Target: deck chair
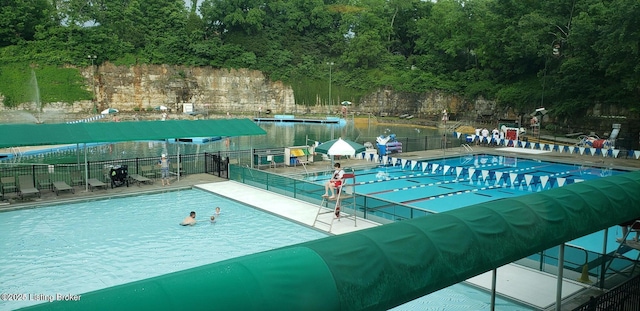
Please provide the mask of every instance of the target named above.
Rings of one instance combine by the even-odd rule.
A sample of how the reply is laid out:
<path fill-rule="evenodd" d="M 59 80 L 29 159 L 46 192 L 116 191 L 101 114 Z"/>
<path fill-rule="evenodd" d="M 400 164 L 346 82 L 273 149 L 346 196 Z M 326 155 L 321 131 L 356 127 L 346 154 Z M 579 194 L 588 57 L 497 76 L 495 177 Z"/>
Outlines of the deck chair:
<path fill-rule="evenodd" d="M 59 192 L 62 191 L 69 191 L 73 193 L 75 192 L 74 189 L 65 182 L 63 181 L 57 181 L 53 182 L 53 187 L 57 197 L 58 194 L 59 196 Z"/>
<path fill-rule="evenodd" d="M 142 166 L 140 169 L 140 175 L 145 177 L 148 178 L 154 179 L 155 178 L 158 176 L 156 170 L 150 165 L 146 165 L 148 166 Z"/>
<path fill-rule="evenodd" d="M 52 186 L 53 186 L 50 175 L 48 174 L 40 174 L 36 175 L 36 185 L 37 189 L 41 190 L 42 189 L 48 189 L 53 190 Z"/>
<path fill-rule="evenodd" d="M 84 183 L 84 177 L 83 172 L 77 171 L 72 171 L 70 175 L 71 175 L 71 186 L 79 185 L 83 185 Z"/>
<path fill-rule="evenodd" d="M 180 166 L 176 163 L 171 163 L 170 166 L 170 173 L 174 175 L 176 175 L 180 174 L 180 176 L 184 175 L 183 168 L 181 164 Z"/>
<path fill-rule="evenodd" d="M 19 195 L 22 200 L 26 197 L 31 196 L 35 196 L 40 197 L 41 195 L 40 191 L 35 187 L 33 177 L 32 175 L 19 175 L 18 178 Z"/>
<path fill-rule="evenodd" d="M 142 183 L 147 183 L 152 184 L 153 182 L 153 180 L 144 176 L 137 174 L 131 174 L 130 176 L 138 185 L 138 186 Z"/>
<path fill-rule="evenodd" d="M 2 191 L 1 192 L 1 193 L 4 198 L 5 193 L 12 192 L 16 192 L 17 188 L 16 180 L 15 177 L 3 177 L 1 178 L 0 179 L 0 187 Z"/>
<path fill-rule="evenodd" d="M 94 189 L 95 188 L 99 188 L 101 187 L 105 189 L 106 191 L 108 184 L 105 183 L 95 178 L 90 178 L 87 180 L 88 184 L 88 185 L 92 192 Z"/>

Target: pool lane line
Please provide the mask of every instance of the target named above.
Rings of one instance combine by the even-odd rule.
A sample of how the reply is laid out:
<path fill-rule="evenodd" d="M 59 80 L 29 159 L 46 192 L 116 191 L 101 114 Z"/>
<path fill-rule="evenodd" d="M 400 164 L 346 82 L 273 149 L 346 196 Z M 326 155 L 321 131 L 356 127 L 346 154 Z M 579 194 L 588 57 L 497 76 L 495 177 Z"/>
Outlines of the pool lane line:
<path fill-rule="evenodd" d="M 494 186 L 490 186 L 479 188 L 468 190 L 461 191 L 457 191 L 449 193 L 426 197 L 412 200 L 405 201 L 401 201 L 400 203 L 405 204 L 409 204 L 417 202 L 435 199 L 456 196 L 454 195 L 459 195 L 477 192 L 487 190 L 498 189 L 503 187 L 499 185 L 492 185 Z M 491 197 L 493 197 L 489 195 L 481 194 L 479 194 L 484 196 Z"/>
<path fill-rule="evenodd" d="M 405 187 L 393 189 L 389 189 L 375 192 L 368 193 L 365 195 L 373 195 L 400 191 L 414 189 L 440 185 L 448 184 L 453 183 L 457 183 L 471 180 L 468 178 L 464 178 L 462 179 L 455 179 L 441 182 L 437 182 L 426 184 L 422 184 L 409 187 Z"/>
<path fill-rule="evenodd" d="M 466 177 L 468 178 L 454 179 L 450 180 L 412 186 L 385 190 L 368 193 L 365 195 L 374 195 L 401 191 L 427 187 L 436 186 L 447 184 L 464 182 L 471 181 L 471 177 Z M 511 171 L 503 172 L 503 174 L 511 174 L 529 170 L 537 169 L 534 167 L 530 167 Z M 550 178 L 556 176 L 570 173 L 570 171 L 563 172 L 559 172 L 555 174 L 547 175 L 537 177 L 546 177 Z M 382 182 L 380 181 L 372 181 L 368 182 L 355 183 L 359 185 L 370 184 L 376 182 Z M 392 179 L 386 179 L 381 181 L 398 180 L 403 178 L 394 178 Z M 439 176 L 443 176 L 441 175 L 432 175 L 428 177 Z M 504 186 L 498 185 L 493 185 L 501 188 Z M 519 187 L 522 181 L 517 183 Z M 483 190 L 487 187 L 485 187 L 479 189 Z M 415 174 L 418 175 L 426 175 L 424 174 Z M 516 181 L 512 181 L 513 184 Z M 410 175 L 405 177 L 412 176 Z"/>
<path fill-rule="evenodd" d="M 355 184 L 357 185 L 361 185 L 377 183 L 385 181 L 390 181 L 403 179 L 417 177 L 432 177 L 447 176 L 447 175 L 428 173 L 422 174 L 413 174 L 406 176 L 396 177 L 379 180 L 374 180 L 366 182 L 361 182 Z M 444 184 L 441 182 L 434 182 L 436 183 L 423 184 L 407 187 L 391 189 L 368 193 L 365 195 L 372 195 L 385 193 L 418 188 L 429 186 Z M 507 174 L 516 173 L 529 170 L 536 169 L 535 167 L 528 167 L 530 168 L 525 168 L 502 172 L 503 174 Z M 443 183 L 461 182 L 472 180 L 468 176 L 467 178 L 456 179 L 448 180 Z"/>

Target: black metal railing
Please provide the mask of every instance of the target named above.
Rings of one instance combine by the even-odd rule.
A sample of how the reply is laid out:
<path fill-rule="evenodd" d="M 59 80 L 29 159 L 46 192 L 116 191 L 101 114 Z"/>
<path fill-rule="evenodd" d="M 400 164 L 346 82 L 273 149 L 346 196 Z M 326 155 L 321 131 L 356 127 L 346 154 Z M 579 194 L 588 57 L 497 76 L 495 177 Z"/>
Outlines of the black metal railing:
<path fill-rule="evenodd" d="M 17 186 L 13 191 L 19 190 L 18 176 L 29 175 L 33 180 L 34 185 L 40 189 L 51 189 L 53 181 L 63 181 L 73 186 L 83 184 L 87 178 L 94 178 L 107 183 L 111 182 L 111 168 L 127 166 L 128 174 L 138 174 L 150 178 L 157 178 L 161 176 L 159 161 L 158 157 L 145 157 L 141 158 L 123 159 L 67 164 L 34 164 L 14 163 L 0 165 L 0 176 L 3 184 L 16 184 Z M 217 154 L 185 154 L 169 156 L 170 166 L 170 174 L 175 175 L 185 175 L 205 173 L 210 173 L 220 177 L 227 178 L 228 174 L 229 153 L 219 153 Z"/>
<path fill-rule="evenodd" d="M 572 310 L 575 311 L 627 311 L 625 310 L 634 311 L 640 310 L 640 275 L 638 275 L 628 281 L 597 297 L 591 297 L 588 302 Z"/>

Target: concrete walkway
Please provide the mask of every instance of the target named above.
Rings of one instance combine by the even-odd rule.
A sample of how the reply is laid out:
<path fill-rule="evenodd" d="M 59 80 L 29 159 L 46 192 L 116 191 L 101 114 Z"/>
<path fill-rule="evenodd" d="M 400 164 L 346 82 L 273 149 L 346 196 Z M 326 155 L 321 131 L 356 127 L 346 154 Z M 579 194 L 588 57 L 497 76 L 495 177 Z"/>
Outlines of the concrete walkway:
<path fill-rule="evenodd" d="M 254 207 L 269 213 L 274 214 L 299 223 L 327 232 L 329 231 L 329 223 L 333 220 L 333 224 L 331 228 L 331 234 L 341 234 L 374 227 L 380 225 L 365 219 L 349 217 L 350 215 L 342 213 L 342 217 L 338 220 L 330 210 L 324 208 L 321 210 L 330 212 L 320 215 L 322 222 L 316 222 L 316 215 L 318 214 L 320 206 L 257 188 L 233 181 L 228 181 L 220 183 L 196 185 L 196 187 Z"/>

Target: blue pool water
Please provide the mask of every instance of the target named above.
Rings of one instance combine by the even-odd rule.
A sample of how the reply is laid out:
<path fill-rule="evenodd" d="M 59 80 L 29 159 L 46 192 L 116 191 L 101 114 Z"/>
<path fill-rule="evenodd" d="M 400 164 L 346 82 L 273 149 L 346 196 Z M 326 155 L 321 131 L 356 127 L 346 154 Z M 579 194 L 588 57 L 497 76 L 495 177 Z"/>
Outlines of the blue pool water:
<path fill-rule="evenodd" d="M 202 190 L 188 190 L 60 205 L 0 213 L 0 254 L 0 293 L 24 293 L 34 295 L 78 294 L 190 268 L 231 258 L 321 238 L 327 235 Z M 490 294 L 469 286 L 458 284 L 393 309 L 397 310 L 424 310 L 428 309 L 465 310 L 489 310 Z M 0 301 L 0 310 L 9 310 L 39 303 L 43 301 L 25 300 L 21 301 Z M 192 210 L 197 211 L 198 225 L 185 228 L 177 224 Z M 497 299 L 501 310 L 531 310 L 503 299 Z M 208 220 L 216 206 L 221 206 L 222 213 L 213 224 Z"/>
<path fill-rule="evenodd" d="M 608 168 L 589 167 L 513 157 L 479 154 L 481 155 L 455 157 L 389 166 L 380 166 L 376 168 L 357 170 L 355 192 L 359 195 L 364 195 L 403 205 L 429 213 L 438 213 L 504 198 L 516 197 L 556 188 L 574 183 L 626 173 Z M 602 253 L 604 236 L 602 231 L 568 242 L 594 252 Z M 377 211 L 400 216 L 411 219 L 410 210 L 384 206 L 367 212 L 373 214 Z M 617 226 L 609 229 L 606 249 L 607 253 L 614 251 L 619 247 L 614 238 L 622 234 Z M 315 181 L 322 184 L 331 176 L 326 175 Z"/>

